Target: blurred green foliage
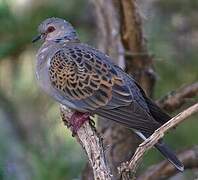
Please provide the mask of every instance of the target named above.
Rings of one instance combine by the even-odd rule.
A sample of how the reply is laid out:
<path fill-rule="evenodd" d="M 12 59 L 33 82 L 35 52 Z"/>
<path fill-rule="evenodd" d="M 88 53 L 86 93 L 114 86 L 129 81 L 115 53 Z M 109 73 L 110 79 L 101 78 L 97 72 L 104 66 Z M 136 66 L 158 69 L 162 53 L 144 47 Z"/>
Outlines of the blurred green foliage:
<path fill-rule="evenodd" d="M 154 94 L 156 100 L 165 94 L 184 85 L 190 84 L 198 80 L 198 53 L 197 55 L 198 41 L 195 42 L 196 37 L 194 36 L 198 31 L 198 20 L 197 15 L 198 1 L 194 0 L 187 1 L 183 0 L 158 0 L 154 5 L 152 14 L 146 23 L 146 28 L 149 51 L 154 54 L 155 63 L 154 64 L 158 77 Z M 189 148 L 198 143 L 197 135 L 197 115 L 193 115 L 186 123 L 181 124 L 173 131 L 165 136 L 166 141 L 175 149 L 180 149 Z M 163 157 L 153 149 L 144 158 L 144 163 L 142 167 L 144 170 L 147 166 L 163 159 Z M 186 173 L 186 179 L 194 179 L 191 173 Z M 198 101 L 197 97 L 190 99 L 191 104 Z M 175 112 L 175 114 L 185 108 L 185 106 Z"/>
<path fill-rule="evenodd" d="M 40 45 L 32 45 L 31 42 L 32 37 L 37 34 L 37 26 L 43 19 L 53 16 L 65 18 L 75 26 L 83 42 L 87 42 L 94 43 L 95 39 L 94 31 L 92 27 L 95 21 L 94 17 L 90 15 L 91 8 L 87 1 L 83 0 L 59 0 L 55 1 L 51 0 L 0 0 L 0 92 L 0 179 L 35 179 L 40 180 L 47 179 L 51 180 L 72 179 L 78 179 L 85 163 L 85 155 L 66 129 L 60 119 L 58 107 L 52 100 L 39 90 L 34 76 L 35 53 Z M 198 16 L 196 11 L 198 7 L 197 0 L 186 1 L 184 0 L 159 0 L 154 3 L 150 13 L 151 15 L 145 23 L 145 31 L 147 35 L 149 51 L 155 55 L 155 68 L 159 77 L 156 85 L 154 97 L 158 98 L 170 91 L 176 89 L 182 85 L 197 81 L 198 77 L 197 67 L 198 67 L 197 54 L 198 42 L 195 37 L 198 32 Z M 197 134 L 196 117 L 192 117 L 188 122 L 181 125 L 177 128 L 175 132 L 169 133 L 166 138 L 174 148 L 182 149 L 198 143 L 198 139 L 194 137 Z M 161 156 L 153 149 L 145 158 L 142 169 L 147 167 L 147 166 L 160 160 Z M 191 99 L 194 102 L 198 99 Z"/>

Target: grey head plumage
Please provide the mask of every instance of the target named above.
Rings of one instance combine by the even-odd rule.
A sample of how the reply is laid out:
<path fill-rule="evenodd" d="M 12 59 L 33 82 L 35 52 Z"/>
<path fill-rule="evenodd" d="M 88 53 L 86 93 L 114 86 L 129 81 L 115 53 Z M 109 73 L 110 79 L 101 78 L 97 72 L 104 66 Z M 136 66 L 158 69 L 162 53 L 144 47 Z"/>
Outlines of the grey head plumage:
<path fill-rule="evenodd" d="M 40 24 L 38 28 L 39 36 L 37 36 L 34 40 L 33 38 L 33 42 L 38 41 L 36 40 L 42 39 L 45 41 L 53 41 L 57 42 L 66 41 L 73 41 L 78 40 L 78 36 L 75 30 L 71 24 L 65 20 L 64 19 L 52 17 L 45 20 Z"/>

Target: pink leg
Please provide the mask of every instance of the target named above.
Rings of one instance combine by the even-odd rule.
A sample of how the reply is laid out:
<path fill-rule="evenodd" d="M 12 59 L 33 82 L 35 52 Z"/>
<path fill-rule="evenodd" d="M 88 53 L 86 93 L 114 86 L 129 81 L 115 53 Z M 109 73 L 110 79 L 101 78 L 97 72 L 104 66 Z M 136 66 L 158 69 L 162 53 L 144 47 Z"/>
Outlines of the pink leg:
<path fill-rule="evenodd" d="M 76 113 L 75 111 L 71 117 L 70 122 L 72 129 L 72 135 L 74 136 L 77 132 L 78 130 L 84 123 L 85 122 L 90 120 L 89 116 L 91 115 L 89 113 L 85 113 L 79 112 L 76 111 Z"/>

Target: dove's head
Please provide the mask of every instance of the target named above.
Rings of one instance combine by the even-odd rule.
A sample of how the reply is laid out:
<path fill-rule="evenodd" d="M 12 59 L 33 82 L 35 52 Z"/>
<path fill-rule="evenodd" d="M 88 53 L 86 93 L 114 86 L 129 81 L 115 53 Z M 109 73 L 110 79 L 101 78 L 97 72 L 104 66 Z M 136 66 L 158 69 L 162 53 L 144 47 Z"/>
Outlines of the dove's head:
<path fill-rule="evenodd" d="M 45 20 L 40 24 L 38 28 L 39 34 L 37 37 L 32 40 L 32 42 L 34 42 L 40 39 L 42 39 L 45 41 L 56 41 L 54 42 L 67 41 L 78 40 L 78 37 L 76 32 L 70 23 L 66 21 L 65 20 L 60 18 L 56 18 L 52 17 Z"/>

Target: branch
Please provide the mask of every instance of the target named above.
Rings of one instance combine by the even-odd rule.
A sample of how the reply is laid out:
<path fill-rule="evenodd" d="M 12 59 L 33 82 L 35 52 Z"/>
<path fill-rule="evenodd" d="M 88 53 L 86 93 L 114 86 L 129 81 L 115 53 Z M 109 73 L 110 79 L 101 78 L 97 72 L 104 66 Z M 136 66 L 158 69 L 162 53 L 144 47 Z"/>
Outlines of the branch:
<path fill-rule="evenodd" d="M 145 152 L 152 148 L 158 141 L 158 140 L 162 138 L 167 131 L 179 124 L 191 115 L 197 112 L 198 112 L 198 103 L 196 103 L 196 104 L 192 106 L 180 113 L 176 116 L 171 119 L 166 123 L 159 128 L 147 139 L 142 143 L 139 146 L 131 159 L 129 163 L 124 163 L 119 169 L 120 173 L 126 175 L 124 174 L 128 174 L 131 171 L 133 175 L 135 174 L 137 166 L 138 166 L 140 160 L 143 156 Z"/>
<path fill-rule="evenodd" d="M 105 157 L 103 147 L 101 140 L 101 139 L 95 129 L 89 122 L 85 122 L 78 131 L 75 137 L 84 149 L 85 150 L 89 160 L 90 164 L 93 169 L 94 179 L 101 180 L 111 180 L 112 178 L 109 169 L 108 165 L 105 160 Z M 61 115 L 62 119 L 67 127 L 70 127 L 70 121 L 69 121 L 73 113 L 71 110 L 66 107 L 62 105 L 60 107 Z"/>
<path fill-rule="evenodd" d="M 158 164 L 151 167 L 140 176 L 136 179 L 139 180 L 148 180 L 159 179 L 163 177 L 163 179 L 167 179 L 173 176 L 179 172 L 167 161 L 165 160 Z M 183 162 L 185 169 L 191 169 L 198 168 L 198 146 L 196 146 L 192 148 L 184 151 L 178 154 L 178 158 Z"/>
<path fill-rule="evenodd" d="M 124 47 L 125 51 L 126 69 L 127 73 L 132 74 L 133 74 L 133 76 L 138 82 L 145 91 L 148 96 L 152 95 L 154 85 L 156 78 L 152 65 L 153 63 L 153 57 L 149 54 L 147 46 L 146 38 L 144 36 L 142 25 L 142 19 L 140 9 L 138 3 L 138 1 L 134 0 L 121 0 L 119 1 L 120 7 L 120 12 L 119 10 L 121 25 L 121 33 L 122 43 Z M 132 53 L 133 55 L 131 56 L 128 55 Z"/>
<path fill-rule="evenodd" d="M 172 112 L 177 109 L 179 108 L 191 98 L 197 95 L 198 95 L 198 82 L 188 85 L 185 86 L 175 91 L 169 93 L 165 96 L 159 100 L 158 99 L 157 103 L 161 108 L 170 112 Z"/>

